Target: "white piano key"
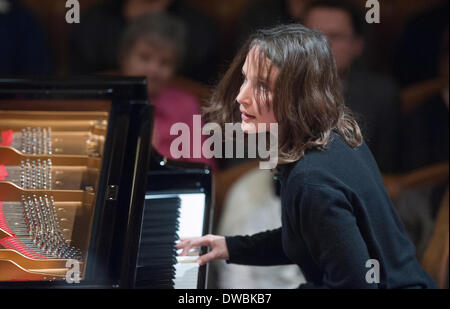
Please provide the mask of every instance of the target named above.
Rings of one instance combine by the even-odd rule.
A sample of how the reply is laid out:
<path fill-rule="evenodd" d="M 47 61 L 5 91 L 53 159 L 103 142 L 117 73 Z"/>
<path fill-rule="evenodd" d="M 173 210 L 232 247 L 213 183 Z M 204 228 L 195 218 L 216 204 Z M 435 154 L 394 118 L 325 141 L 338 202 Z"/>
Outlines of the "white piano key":
<path fill-rule="evenodd" d="M 197 288 L 198 277 L 199 265 L 195 263 L 177 263 L 175 266 L 176 271 L 176 275 L 174 281 L 174 289 L 193 289 Z"/>

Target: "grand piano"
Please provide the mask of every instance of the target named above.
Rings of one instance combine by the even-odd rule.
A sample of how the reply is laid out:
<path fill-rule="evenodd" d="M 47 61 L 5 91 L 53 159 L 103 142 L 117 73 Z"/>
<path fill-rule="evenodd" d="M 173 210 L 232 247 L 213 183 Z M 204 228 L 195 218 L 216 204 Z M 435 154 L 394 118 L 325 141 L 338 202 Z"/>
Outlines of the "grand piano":
<path fill-rule="evenodd" d="M 207 249 L 202 248 L 186 257 L 178 257 L 175 245 L 179 238 L 201 236 L 211 232 L 212 204 L 212 177 L 210 167 L 200 164 L 173 162 L 159 155 L 151 146 L 153 107 L 147 102 L 146 83 L 144 78 L 92 77 L 80 79 L 38 79 L 22 78 L 0 79 L 0 288 L 38 287 L 43 288 L 93 288 L 188 289 L 207 288 L 208 266 L 198 266 L 194 260 Z"/>

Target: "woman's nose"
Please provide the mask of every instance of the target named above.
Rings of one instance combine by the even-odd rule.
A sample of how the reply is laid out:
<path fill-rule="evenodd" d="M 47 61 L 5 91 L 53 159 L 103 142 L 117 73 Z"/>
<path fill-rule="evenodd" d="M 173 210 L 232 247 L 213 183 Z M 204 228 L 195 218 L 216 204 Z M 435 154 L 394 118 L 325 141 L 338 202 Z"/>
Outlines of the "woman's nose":
<path fill-rule="evenodd" d="M 240 91 L 236 99 L 237 102 L 242 105 L 247 105 L 251 104 L 251 97 L 252 93 L 248 81 L 247 83 L 243 83 L 243 84 L 240 89 Z"/>

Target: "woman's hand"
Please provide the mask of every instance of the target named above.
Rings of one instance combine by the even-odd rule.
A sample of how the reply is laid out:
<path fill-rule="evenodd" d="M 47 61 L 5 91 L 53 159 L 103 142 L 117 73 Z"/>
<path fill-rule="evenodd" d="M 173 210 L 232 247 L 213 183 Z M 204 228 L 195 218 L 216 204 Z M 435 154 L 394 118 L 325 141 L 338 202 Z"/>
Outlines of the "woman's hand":
<path fill-rule="evenodd" d="M 204 265 L 212 260 L 219 259 L 229 259 L 229 255 L 228 250 L 224 236 L 207 235 L 197 238 L 181 239 L 179 243 L 176 246 L 177 249 L 183 249 L 179 256 L 185 256 L 193 248 L 197 248 L 201 246 L 206 246 L 210 248 L 209 252 L 201 256 L 197 260 L 198 265 Z"/>

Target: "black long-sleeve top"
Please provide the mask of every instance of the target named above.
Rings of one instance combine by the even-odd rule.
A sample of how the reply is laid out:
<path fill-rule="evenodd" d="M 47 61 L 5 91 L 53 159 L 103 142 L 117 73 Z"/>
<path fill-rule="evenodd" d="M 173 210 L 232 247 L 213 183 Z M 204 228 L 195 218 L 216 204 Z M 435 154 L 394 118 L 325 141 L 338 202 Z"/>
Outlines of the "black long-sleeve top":
<path fill-rule="evenodd" d="M 334 131 L 326 150 L 316 150 L 306 153 L 304 157 L 298 161 L 281 167 L 281 179 L 282 228 L 259 233 L 251 236 L 227 236 L 226 241 L 230 257 L 227 263 L 267 266 L 273 265 L 298 264 L 308 282 L 299 288 L 437 288 L 435 282 L 421 267 L 416 258 L 414 246 L 405 233 L 403 225 L 396 213 L 384 186 L 377 164 L 365 143 L 358 147 L 352 148 Z M 376 273 L 377 268 L 376 261 L 380 272 Z"/>

